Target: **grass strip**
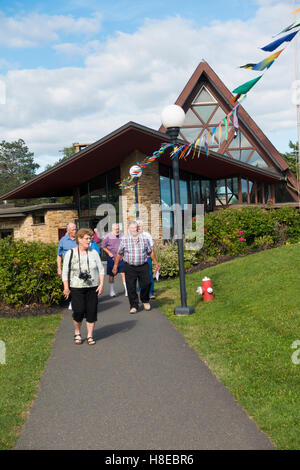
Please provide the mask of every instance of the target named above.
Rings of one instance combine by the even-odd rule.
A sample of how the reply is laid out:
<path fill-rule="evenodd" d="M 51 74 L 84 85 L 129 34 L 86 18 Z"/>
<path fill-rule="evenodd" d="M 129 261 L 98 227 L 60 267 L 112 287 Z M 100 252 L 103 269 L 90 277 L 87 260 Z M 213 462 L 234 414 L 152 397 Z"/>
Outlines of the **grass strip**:
<path fill-rule="evenodd" d="M 292 362 L 292 354 L 296 352 L 292 347 L 293 342 L 300 339 L 300 307 L 299 296 L 300 274 L 300 243 L 262 252 L 233 260 L 186 276 L 188 304 L 195 307 L 196 313 L 190 316 L 178 317 L 173 314 L 174 307 L 180 305 L 179 279 L 161 282 L 156 286 L 157 305 L 167 316 L 220 381 L 229 389 L 237 401 L 255 421 L 260 429 L 269 435 L 274 445 L 279 449 L 300 449 L 299 423 L 300 419 L 300 389 L 299 385 L 300 365 Z M 215 299 L 211 302 L 204 302 L 196 292 L 204 276 L 210 277 L 213 284 Z"/>
<path fill-rule="evenodd" d="M 0 450 L 5 450 L 13 448 L 16 443 L 21 427 L 24 423 L 28 412 L 35 398 L 39 388 L 39 382 L 47 361 L 50 355 L 56 331 L 63 316 L 57 314 L 49 316 L 17 318 L 0 318 L 0 341 L 3 341 L 5 346 L 5 364 L 0 364 Z"/>

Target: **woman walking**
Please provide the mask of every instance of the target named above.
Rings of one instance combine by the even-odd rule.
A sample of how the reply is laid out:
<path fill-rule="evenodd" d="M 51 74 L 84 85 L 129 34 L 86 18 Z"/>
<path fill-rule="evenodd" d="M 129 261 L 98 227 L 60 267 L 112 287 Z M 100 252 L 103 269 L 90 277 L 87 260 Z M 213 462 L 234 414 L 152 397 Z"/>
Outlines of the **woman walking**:
<path fill-rule="evenodd" d="M 74 340 L 75 344 L 82 344 L 81 332 L 80 331 L 83 319 L 86 318 L 87 332 L 87 344 L 94 345 L 93 333 L 95 324 L 97 320 L 97 313 L 98 297 L 101 293 L 103 289 L 104 277 L 104 269 L 98 253 L 89 247 L 93 234 L 90 229 L 80 229 L 76 235 L 76 242 L 78 246 L 67 252 L 65 256 L 63 265 L 62 278 L 64 285 L 64 295 L 67 300 L 71 292 L 72 298 L 73 318 L 75 329 Z"/>

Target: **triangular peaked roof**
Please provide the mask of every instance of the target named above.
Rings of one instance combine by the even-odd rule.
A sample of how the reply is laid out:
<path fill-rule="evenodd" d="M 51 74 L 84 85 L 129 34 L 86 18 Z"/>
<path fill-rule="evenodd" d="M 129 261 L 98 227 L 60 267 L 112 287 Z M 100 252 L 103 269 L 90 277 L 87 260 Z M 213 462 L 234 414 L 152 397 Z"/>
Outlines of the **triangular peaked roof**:
<path fill-rule="evenodd" d="M 232 110 L 234 105 L 229 104 L 234 96 L 228 89 L 207 62 L 202 61 L 198 66 L 177 99 L 175 103 L 183 108 L 186 113 L 191 112 L 192 105 L 195 103 L 195 99 L 204 87 L 207 95 L 210 94 L 212 98 L 212 106 L 214 101 L 224 112 L 224 116 Z M 270 170 L 285 176 L 295 189 L 297 186 L 297 180 L 289 168 L 288 164 L 263 132 L 246 111 L 240 103 L 238 112 L 240 129 L 251 141 L 256 154 L 259 154 L 267 164 Z M 226 155 L 226 142 L 216 151 Z M 162 132 L 166 130 L 162 125 L 159 130 Z M 192 124 L 197 124 L 193 121 Z"/>

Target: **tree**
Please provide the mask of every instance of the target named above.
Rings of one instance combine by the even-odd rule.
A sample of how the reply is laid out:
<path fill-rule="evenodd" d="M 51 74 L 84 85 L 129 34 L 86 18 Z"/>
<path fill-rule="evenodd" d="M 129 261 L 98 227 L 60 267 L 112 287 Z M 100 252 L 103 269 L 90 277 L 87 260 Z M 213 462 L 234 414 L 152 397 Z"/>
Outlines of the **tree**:
<path fill-rule="evenodd" d="M 291 152 L 287 152 L 281 155 L 285 159 L 289 166 L 291 171 L 297 176 L 297 170 L 298 150 L 298 142 L 294 144 L 290 139 L 289 143 L 289 147 L 292 151 Z"/>
<path fill-rule="evenodd" d="M 50 169 L 56 165 L 62 162 L 74 154 L 76 150 L 74 144 L 71 145 L 73 146 L 63 148 L 63 149 L 58 151 L 61 153 L 63 153 L 63 156 L 55 163 L 51 165 L 52 164 L 48 164 L 45 169 L 45 170 L 49 170 Z"/>
<path fill-rule="evenodd" d="M 40 165 L 34 162 L 34 153 L 30 152 L 24 141 L 21 139 L 10 143 L 3 140 L 0 144 L 0 195 L 4 194 L 31 179 L 35 174 Z"/>

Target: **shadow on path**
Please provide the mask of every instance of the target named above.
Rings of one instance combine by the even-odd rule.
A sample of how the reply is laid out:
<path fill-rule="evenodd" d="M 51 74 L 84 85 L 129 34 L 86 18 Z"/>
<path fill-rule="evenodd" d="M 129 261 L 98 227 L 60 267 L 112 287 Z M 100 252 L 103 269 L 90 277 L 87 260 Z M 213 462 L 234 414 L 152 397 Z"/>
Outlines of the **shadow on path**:
<path fill-rule="evenodd" d="M 94 339 L 96 340 L 100 340 L 122 332 L 123 333 L 130 330 L 135 327 L 135 326 L 137 322 L 136 320 L 133 320 L 120 323 L 105 326 L 94 330 Z"/>

